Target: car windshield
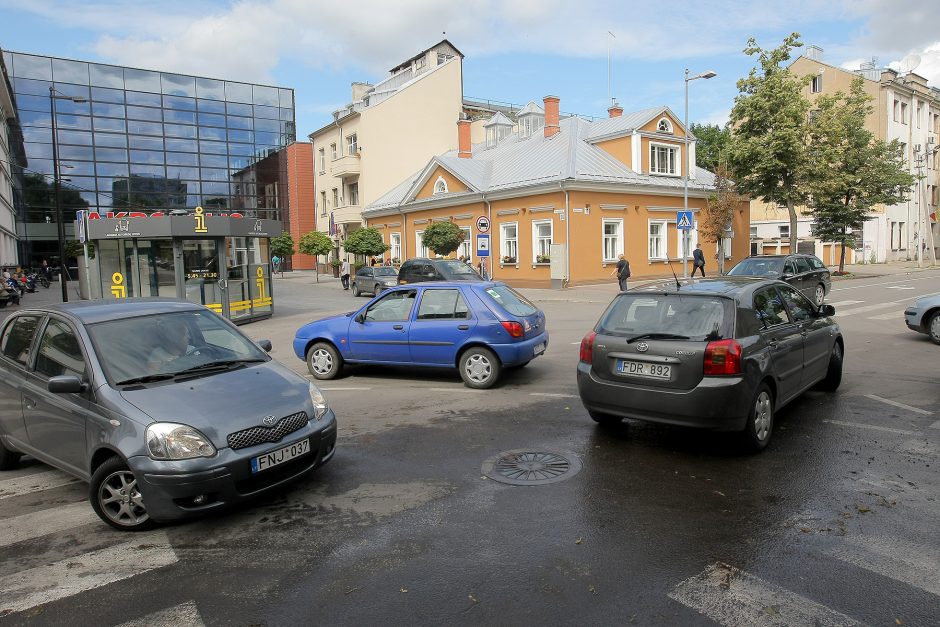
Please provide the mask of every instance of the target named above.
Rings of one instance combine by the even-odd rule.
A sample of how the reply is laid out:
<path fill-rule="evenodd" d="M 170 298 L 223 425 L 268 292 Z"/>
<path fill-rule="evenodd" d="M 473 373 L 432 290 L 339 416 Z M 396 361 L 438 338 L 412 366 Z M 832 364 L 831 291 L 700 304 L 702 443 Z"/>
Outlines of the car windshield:
<path fill-rule="evenodd" d="M 453 276 L 466 276 L 470 275 L 475 276 L 479 276 L 475 270 L 471 266 L 464 262 L 457 260 L 446 260 L 438 262 L 438 268 L 448 275 Z"/>
<path fill-rule="evenodd" d="M 784 263 L 784 258 L 763 258 L 755 257 L 753 258 L 746 258 L 734 266 L 727 274 L 737 276 L 778 276 L 782 271 Z"/>
<path fill-rule="evenodd" d="M 398 276 L 398 271 L 394 268 L 390 266 L 378 266 L 374 268 L 374 276 Z"/>
<path fill-rule="evenodd" d="M 539 311 L 534 305 L 523 296 L 511 288 L 501 285 L 497 285 L 486 288 L 485 292 L 492 300 L 509 313 L 518 316 L 529 316 Z"/>
<path fill-rule="evenodd" d="M 144 380 L 155 380 L 171 378 L 184 371 L 195 372 L 204 367 L 220 364 L 220 368 L 267 360 L 266 354 L 251 341 L 212 312 L 195 310 L 120 319 L 88 325 L 88 329 L 101 364 L 110 383 L 117 385 Z"/>
<path fill-rule="evenodd" d="M 596 329 L 597 333 L 635 339 L 689 339 L 697 341 L 710 341 L 732 337 L 734 303 L 729 299 L 712 295 L 678 294 L 653 295 L 643 294 L 623 294 L 616 298 L 602 317 Z"/>

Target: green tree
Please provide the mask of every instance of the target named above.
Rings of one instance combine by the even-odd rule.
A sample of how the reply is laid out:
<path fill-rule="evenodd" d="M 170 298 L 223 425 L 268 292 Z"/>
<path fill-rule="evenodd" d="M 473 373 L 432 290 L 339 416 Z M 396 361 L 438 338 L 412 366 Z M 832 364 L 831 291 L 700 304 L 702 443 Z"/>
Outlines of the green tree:
<path fill-rule="evenodd" d="M 732 139 L 729 154 L 730 170 L 740 192 L 767 202 L 787 206 L 790 222 L 790 251 L 797 251 L 797 206 L 803 204 L 807 198 L 808 160 L 807 141 L 810 103 L 800 92 L 811 78 L 793 76 L 783 64 L 789 60 L 793 49 L 802 46 L 797 32 L 784 38 L 783 44 L 772 50 L 763 50 L 752 37 L 743 52 L 758 58 L 759 66 L 751 69 L 747 77 L 736 82 L 739 92 L 731 113 Z"/>
<path fill-rule="evenodd" d="M 715 171 L 715 192 L 709 196 L 701 217 L 698 229 L 699 236 L 707 242 L 717 244 L 719 273 L 724 274 L 724 249 L 722 240 L 724 239 L 726 231 L 730 226 L 734 210 L 743 199 L 737 191 L 734 181 L 730 179 L 730 173 L 726 165 L 719 164 Z"/>
<path fill-rule="evenodd" d="M 357 255 L 363 255 L 369 257 L 382 255 L 391 248 L 383 242 L 381 233 L 376 228 L 361 228 L 352 232 L 346 239 L 344 243 L 344 249 L 348 252 Z"/>
<path fill-rule="evenodd" d="M 334 244 L 331 238 L 324 233 L 316 230 L 307 233 L 301 236 L 298 245 L 299 252 L 316 257 L 322 255 L 329 255 L 334 249 Z M 315 261 L 316 275 L 316 280 L 319 281 L 318 264 Z"/>
<path fill-rule="evenodd" d="M 272 255 L 276 255 L 282 259 L 280 266 L 283 277 L 283 269 L 286 264 L 286 259 L 295 253 L 294 242 L 293 238 L 289 232 L 284 232 L 280 235 L 270 239 L 270 250 Z"/>
<path fill-rule="evenodd" d="M 841 92 L 819 97 L 810 124 L 809 142 L 810 172 L 808 187 L 810 193 L 809 210 L 813 218 L 813 233 L 817 238 L 842 244 L 838 272 L 844 272 L 845 248 L 856 248 L 855 233 L 871 215 L 874 207 L 879 204 L 893 205 L 904 201 L 912 189 L 915 179 L 907 169 L 901 144 L 896 139 L 889 144 L 877 139 L 865 126 L 866 117 L 873 111 L 872 99 L 864 90 L 863 77 L 855 77 L 847 94 Z"/>
<path fill-rule="evenodd" d="M 451 221 L 432 223 L 422 234 L 422 244 L 439 255 L 446 256 L 456 251 L 464 240 L 465 234 L 461 228 Z"/>
<path fill-rule="evenodd" d="M 697 140 L 695 158 L 697 165 L 715 173 L 719 164 L 727 162 L 731 139 L 731 131 L 728 126 L 722 127 L 717 125 L 690 123 L 690 130 Z"/>

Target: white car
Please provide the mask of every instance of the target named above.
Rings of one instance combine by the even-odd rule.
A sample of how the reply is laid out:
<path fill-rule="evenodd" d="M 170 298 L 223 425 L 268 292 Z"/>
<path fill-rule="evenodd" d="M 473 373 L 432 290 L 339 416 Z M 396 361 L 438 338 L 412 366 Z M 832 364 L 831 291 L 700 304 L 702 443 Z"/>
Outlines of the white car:
<path fill-rule="evenodd" d="M 940 344 L 940 295 L 921 297 L 904 311 L 905 321 L 909 329 L 928 335 L 934 343 Z"/>

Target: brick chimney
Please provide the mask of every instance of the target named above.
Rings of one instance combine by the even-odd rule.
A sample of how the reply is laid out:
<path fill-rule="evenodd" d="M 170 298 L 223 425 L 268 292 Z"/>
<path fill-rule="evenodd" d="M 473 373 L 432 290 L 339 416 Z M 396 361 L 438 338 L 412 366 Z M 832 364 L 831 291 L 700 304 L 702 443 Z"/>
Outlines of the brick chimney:
<path fill-rule="evenodd" d="M 458 127 L 458 158 L 471 158 L 471 122 L 467 119 L 459 119 L 457 123 Z"/>
<path fill-rule="evenodd" d="M 559 98 L 555 96 L 545 96 L 543 100 L 545 116 L 544 137 L 549 138 L 558 133 L 560 129 L 559 124 L 560 119 L 559 108 Z"/>
<path fill-rule="evenodd" d="M 615 102 L 608 108 L 609 118 L 621 117 L 623 112 L 623 108 L 619 104 Z"/>

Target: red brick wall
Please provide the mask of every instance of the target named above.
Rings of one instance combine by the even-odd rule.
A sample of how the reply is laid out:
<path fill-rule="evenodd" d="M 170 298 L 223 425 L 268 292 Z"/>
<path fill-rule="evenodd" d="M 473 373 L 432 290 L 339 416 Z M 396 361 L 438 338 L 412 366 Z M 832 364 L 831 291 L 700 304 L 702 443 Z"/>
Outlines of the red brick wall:
<path fill-rule="evenodd" d="M 316 229 L 315 193 L 314 184 L 314 160 L 312 144 L 304 142 L 298 142 L 287 147 L 288 175 L 288 204 L 290 231 L 296 247 L 302 235 Z M 312 269 L 316 266 L 314 257 L 298 253 L 292 257 L 292 269 Z"/>

